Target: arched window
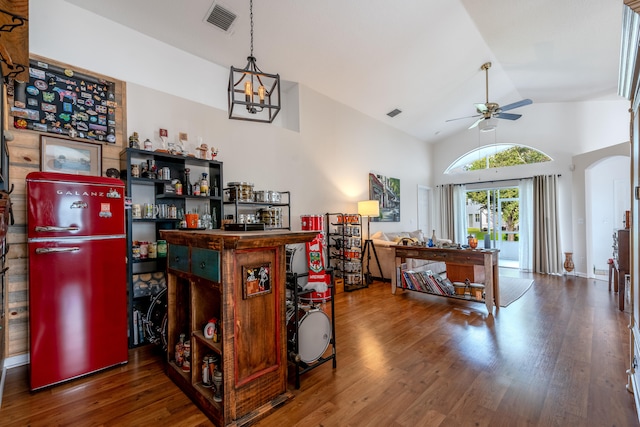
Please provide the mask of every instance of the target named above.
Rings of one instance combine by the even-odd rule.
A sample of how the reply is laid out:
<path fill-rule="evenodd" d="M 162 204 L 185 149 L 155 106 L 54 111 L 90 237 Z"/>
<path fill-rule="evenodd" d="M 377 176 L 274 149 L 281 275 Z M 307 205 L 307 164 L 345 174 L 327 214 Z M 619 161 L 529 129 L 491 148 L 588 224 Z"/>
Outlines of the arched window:
<path fill-rule="evenodd" d="M 467 153 L 460 157 L 447 168 L 444 174 L 454 174 L 468 172 L 468 171 L 528 164 L 547 162 L 552 160 L 548 155 L 536 149 L 527 146 L 514 144 L 494 144 L 475 149 Z"/>

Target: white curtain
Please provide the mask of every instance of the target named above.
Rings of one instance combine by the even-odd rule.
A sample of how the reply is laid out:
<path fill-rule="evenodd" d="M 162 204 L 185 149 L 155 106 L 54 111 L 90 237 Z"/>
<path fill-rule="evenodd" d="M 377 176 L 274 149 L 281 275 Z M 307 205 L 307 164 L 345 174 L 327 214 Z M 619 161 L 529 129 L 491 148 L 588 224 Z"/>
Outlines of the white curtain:
<path fill-rule="evenodd" d="M 519 186 L 519 258 L 520 269 L 528 272 L 532 271 L 533 251 L 533 241 L 531 237 L 533 234 L 533 179 L 521 179 Z"/>
<path fill-rule="evenodd" d="M 557 176 L 553 175 L 547 176 L 535 176 L 533 179 L 533 213 L 533 270 L 538 273 L 557 274 L 562 273 L 562 263 L 560 247 L 560 234 L 558 226 Z"/>
<path fill-rule="evenodd" d="M 438 199 L 439 205 L 437 211 L 439 215 L 438 222 L 439 228 L 436 232 L 438 237 L 453 240 L 454 238 L 454 205 L 453 198 L 454 184 L 446 184 L 438 187 Z"/>
<path fill-rule="evenodd" d="M 466 244 L 467 240 L 466 237 L 467 233 L 466 220 L 466 187 L 462 185 L 446 184 L 438 187 L 438 202 L 437 211 L 439 214 L 438 222 L 441 228 L 437 231 L 437 237 L 451 240 L 455 243 Z"/>
<path fill-rule="evenodd" d="M 453 222 L 454 230 L 454 243 L 467 244 L 467 229 L 466 206 L 466 185 L 455 185 L 453 192 L 453 208 L 454 218 Z"/>

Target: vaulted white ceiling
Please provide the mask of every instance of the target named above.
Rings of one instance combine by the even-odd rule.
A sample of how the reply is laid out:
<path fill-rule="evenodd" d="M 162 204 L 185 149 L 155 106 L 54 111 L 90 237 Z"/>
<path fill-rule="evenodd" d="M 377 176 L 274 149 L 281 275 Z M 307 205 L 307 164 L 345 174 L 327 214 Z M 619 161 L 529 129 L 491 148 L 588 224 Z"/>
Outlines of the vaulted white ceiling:
<path fill-rule="evenodd" d="M 449 122 L 445 120 L 477 114 L 473 103 L 485 103 L 485 74 L 479 67 L 489 60 L 493 64 L 489 72 L 489 100 L 504 105 L 529 97 L 535 103 L 575 102 L 616 98 L 622 9 L 622 1 L 604 0 L 318 0 L 255 0 L 254 5 L 254 55 L 262 71 L 280 74 L 282 79 L 301 83 L 336 100 L 425 141 L 434 141 L 464 129 L 474 122 L 472 118 Z M 187 2 L 170 0 L 65 0 L 137 31 L 225 67 L 244 67 L 250 51 L 249 0 L 191 0 Z M 230 35 L 204 21 L 214 2 L 238 14 Z M 403 112 L 391 119 L 385 115 L 396 107 Z M 527 106 L 509 112 L 526 115 Z M 158 58 L 158 67 L 172 58 Z"/>

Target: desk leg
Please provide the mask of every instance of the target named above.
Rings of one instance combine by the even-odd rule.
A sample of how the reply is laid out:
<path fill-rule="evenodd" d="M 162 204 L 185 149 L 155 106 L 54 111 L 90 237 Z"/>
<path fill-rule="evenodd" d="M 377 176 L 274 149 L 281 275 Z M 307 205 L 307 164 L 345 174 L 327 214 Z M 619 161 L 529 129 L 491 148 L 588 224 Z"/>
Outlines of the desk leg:
<path fill-rule="evenodd" d="M 397 284 L 397 275 L 398 269 L 402 263 L 402 259 L 396 256 L 395 261 L 395 268 L 391 275 L 391 293 L 395 295 L 396 294 Z"/>
<path fill-rule="evenodd" d="M 618 284 L 619 308 L 620 311 L 624 311 L 625 293 L 625 271 L 620 270 L 619 272 L 618 270 Z"/>
<path fill-rule="evenodd" d="M 499 309 L 500 305 L 500 301 L 499 280 L 499 267 L 497 263 L 493 265 L 493 283 L 494 299 L 496 307 L 496 309 Z"/>
<path fill-rule="evenodd" d="M 494 272 L 492 262 L 492 258 L 491 254 L 485 254 L 484 259 L 485 281 L 485 303 L 489 314 L 493 314 L 494 298 L 494 291 L 495 283 Z"/>

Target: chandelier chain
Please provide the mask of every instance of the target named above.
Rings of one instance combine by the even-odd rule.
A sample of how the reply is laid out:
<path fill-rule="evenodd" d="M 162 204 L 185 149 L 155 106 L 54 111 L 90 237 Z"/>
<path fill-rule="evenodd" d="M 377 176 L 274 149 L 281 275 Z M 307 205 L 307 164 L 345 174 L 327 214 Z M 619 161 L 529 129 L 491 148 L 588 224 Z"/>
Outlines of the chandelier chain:
<path fill-rule="evenodd" d="M 253 25 L 253 0 L 250 0 L 250 54 L 252 58 L 253 56 L 253 32 L 254 34 Z"/>

